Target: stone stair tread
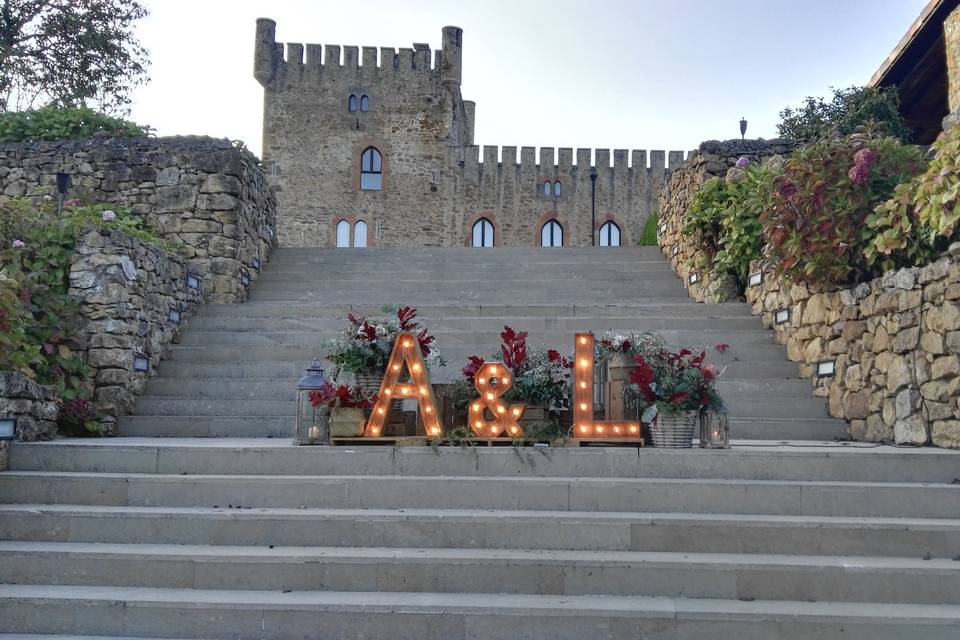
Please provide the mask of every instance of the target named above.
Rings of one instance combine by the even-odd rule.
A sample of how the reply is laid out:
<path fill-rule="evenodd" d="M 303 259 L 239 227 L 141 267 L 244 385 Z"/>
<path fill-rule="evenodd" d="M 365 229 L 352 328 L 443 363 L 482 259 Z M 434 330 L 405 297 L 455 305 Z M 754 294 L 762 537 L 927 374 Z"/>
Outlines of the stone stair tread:
<path fill-rule="evenodd" d="M 515 615 L 544 613 L 565 617 L 604 615 L 640 616 L 672 619 L 712 617 L 719 620 L 758 619 L 796 622 L 806 618 L 819 622 L 859 621 L 875 623 L 907 619 L 926 624 L 955 624 L 960 621 L 960 605 L 771 601 L 753 601 L 634 596 L 568 596 L 517 594 L 447 594 L 423 592 L 353 592 L 307 591 L 285 593 L 274 591 L 182 589 L 40 585 L 0 585 L 0 600 L 14 599 L 18 601 L 53 600 L 121 605 L 126 608 L 134 606 L 165 606 L 180 605 L 188 608 L 215 607 L 224 609 L 294 610 L 298 609 L 373 612 L 423 611 L 443 614 L 508 612 Z"/>

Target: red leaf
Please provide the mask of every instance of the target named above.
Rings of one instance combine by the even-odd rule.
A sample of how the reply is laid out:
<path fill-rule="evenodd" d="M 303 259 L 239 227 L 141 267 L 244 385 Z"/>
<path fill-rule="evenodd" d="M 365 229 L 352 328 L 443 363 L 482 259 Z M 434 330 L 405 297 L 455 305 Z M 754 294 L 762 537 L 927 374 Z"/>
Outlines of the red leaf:
<path fill-rule="evenodd" d="M 718 352 L 723 353 L 730 347 L 727 343 L 718 343 L 715 347 L 715 348 Z"/>

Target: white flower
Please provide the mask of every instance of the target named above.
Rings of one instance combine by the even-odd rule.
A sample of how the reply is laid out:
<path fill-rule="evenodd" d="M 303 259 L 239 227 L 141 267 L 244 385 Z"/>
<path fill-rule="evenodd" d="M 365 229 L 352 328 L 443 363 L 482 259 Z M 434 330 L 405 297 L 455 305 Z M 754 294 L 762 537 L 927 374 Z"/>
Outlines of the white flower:
<path fill-rule="evenodd" d="M 45 201 L 50 201 L 52 200 L 52 196 L 49 194 L 44 194 L 41 198 Z"/>
<path fill-rule="evenodd" d="M 102 213 L 102 219 L 105 221 L 113 221 L 116 217 L 116 213 L 111 210 L 107 210 Z"/>
<path fill-rule="evenodd" d="M 15 248 L 23 248 L 27 245 L 26 244 L 25 242 L 19 239 L 14 239 L 12 245 Z"/>

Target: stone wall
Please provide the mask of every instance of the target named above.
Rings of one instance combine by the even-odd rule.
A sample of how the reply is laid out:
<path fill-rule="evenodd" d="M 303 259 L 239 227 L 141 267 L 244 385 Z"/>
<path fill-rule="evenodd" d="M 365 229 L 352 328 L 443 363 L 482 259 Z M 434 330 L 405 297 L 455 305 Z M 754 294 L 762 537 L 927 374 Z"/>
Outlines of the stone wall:
<path fill-rule="evenodd" d="M 957 243 L 940 260 L 921 268 L 903 268 L 852 288 L 815 292 L 802 285 L 786 285 L 772 277 L 764 277 L 760 284 L 747 289 L 747 298 L 754 310 L 775 333 L 777 341 L 786 345 L 789 359 L 800 362 L 801 376 L 814 379 L 814 395 L 826 398 L 831 416 L 848 419 L 853 439 L 904 444 L 929 444 L 960 449 L 960 247 Z M 833 362 L 833 375 L 818 377 L 817 364 Z"/>
<path fill-rule="evenodd" d="M 70 269 L 70 295 L 80 300 L 80 314 L 84 322 L 77 348 L 88 365 L 94 368 L 94 401 L 106 418 L 102 424 L 104 434 L 114 433 L 117 416 L 130 412 L 136 399 L 142 392 L 148 378 L 154 374 L 164 348 L 175 340 L 202 301 L 200 292 L 187 286 L 188 261 L 117 231 L 91 230 L 79 239 Z M 149 362 L 149 372 L 135 370 L 134 358 L 141 353 Z"/>
<path fill-rule="evenodd" d="M 230 141 L 199 137 L 175 137 L 142 139 L 102 138 L 87 140 L 0 145 L 0 199 L 21 196 L 38 197 L 55 192 L 57 172 L 70 173 L 72 185 L 67 197 L 88 197 L 95 201 L 123 204 L 144 217 L 162 237 L 183 246 L 183 255 L 190 260 L 190 270 L 202 277 L 202 289 L 207 302 L 238 302 L 246 299 L 248 287 L 240 282 L 244 273 L 251 281 L 256 278 L 258 266 L 266 262 L 276 241 L 276 201 L 254 156 L 239 150 Z"/>
<path fill-rule="evenodd" d="M 347 221 L 352 246 L 359 221 L 366 225 L 361 237 L 368 246 L 463 246 L 470 239 L 472 226 L 482 216 L 493 224 L 497 246 L 539 246 L 541 227 L 554 218 L 564 230 L 563 246 L 590 246 L 593 237 L 592 208 L 596 213 L 596 228 L 610 219 L 620 227 L 622 245 L 635 243 L 654 205 L 657 191 L 671 171 L 684 162 L 683 151 L 555 148 L 476 146 L 473 140 L 476 104 L 461 97 L 462 29 L 444 26 L 440 50 L 432 50 L 426 43 L 403 49 L 275 42 L 276 24 L 268 18 L 257 21 L 254 75 L 264 88 L 263 159 L 277 188 L 280 208 L 279 234 L 282 244 L 293 246 L 335 246 L 337 222 Z M 371 145 L 382 153 L 382 189 L 360 190 L 360 157 Z M 349 96 L 367 97 L 369 109 L 350 111 Z M 544 195 L 544 182 L 551 182 L 550 195 Z M 560 182 L 559 194 L 554 195 L 551 184 Z"/>
<path fill-rule="evenodd" d="M 729 140 L 725 141 L 708 141 L 701 144 L 697 151 L 691 153 L 685 165 L 671 174 L 668 181 L 658 194 L 659 219 L 658 244 L 688 289 L 690 296 L 697 301 L 722 302 L 738 297 L 737 285 L 730 279 L 713 279 L 709 273 L 697 272 L 694 277 L 695 282 L 690 281 L 694 273 L 690 265 L 698 253 L 691 239 L 681 233 L 687 212 L 696 192 L 704 182 L 713 177 L 724 177 L 740 157 L 747 157 L 754 163 L 771 156 L 789 154 L 797 144 L 784 140 Z"/>
<path fill-rule="evenodd" d="M 46 440 L 53 438 L 57 430 L 56 420 L 58 409 L 58 400 L 54 389 L 37 383 L 19 372 L 0 371 L 0 416 L 12 416 L 18 418 L 18 439 L 23 441 Z M 5 467 L 5 451 L 0 456 L 0 471 Z"/>

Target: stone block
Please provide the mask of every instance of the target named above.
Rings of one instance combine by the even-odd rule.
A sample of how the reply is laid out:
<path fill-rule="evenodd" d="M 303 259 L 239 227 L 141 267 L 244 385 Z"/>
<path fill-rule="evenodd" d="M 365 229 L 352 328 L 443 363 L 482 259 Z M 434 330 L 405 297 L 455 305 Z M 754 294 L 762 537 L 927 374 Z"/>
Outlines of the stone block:
<path fill-rule="evenodd" d="M 912 375 L 911 368 L 905 356 L 896 356 L 891 359 L 889 366 L 886 370 L 886 384 L 888 392 L 895 392 L 911 383 L 912 381 Z"/>
<path fill-rule="evenodd" d="M 915 414 L 904 420 L 897 420 L 894 425 L 894 439 L 897 444 L 908 444 L 919 445 L 926 444 L 929 438 L 926 425 L 920 414 Z"/>
<path fill-rule="evenodd" d="M 960 449 L 960 420 L 938 420 L 932 423 L 931 430 L 931 437 L 932 443 L 936 446 L 948 448 Z"/>
<path fill-rule="evenodd" d="M 898 392 L 895 398 L 896 420 L 902 420 L 907 418 L 920 410 L 922 400 L 920 393 L 916 388 L 908 387 Z"/>
<path fill-rule="evenodd" d="M 931 379 L 936 380 L 960 374 L 960 360 L 955 354 L 936 358 L 931 365 Z"/>

